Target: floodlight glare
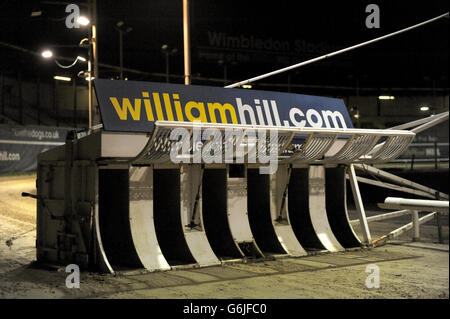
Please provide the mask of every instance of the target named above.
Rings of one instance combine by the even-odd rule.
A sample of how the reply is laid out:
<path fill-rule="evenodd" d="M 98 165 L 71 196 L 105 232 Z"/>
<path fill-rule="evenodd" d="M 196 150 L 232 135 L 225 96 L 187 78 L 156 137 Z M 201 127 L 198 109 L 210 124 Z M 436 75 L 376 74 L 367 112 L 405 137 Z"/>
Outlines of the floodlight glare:
<path fill-rule="evenodd" d="M 393 96 L 388 96 L 382 95 L 377 98 L 380 100 L 393 100 L 396 98 Z"/>
<path fill-rule="evenodd" d="M 421 108 L 420 106 L 420 111 L 428 111 L 430 108 L 427 106 L 422 106 Z"/>
<path fill-rule="evenodd" d="M 89 24 L 90 22 L 90 21 L 87 17 L 83 16 L 80 16 L 77 20 L 77 22 L 81 25 L 85 26 Z"/>
<path fill-rule="evenodd" d="M 60 76 L 54 76 L 54 79 L 57 80 L 69 82 L 71 81 L 71 78 L 70 77 Z"/>
<path fill-rule="evenodd" d="M 42 15 L 42 11 L 40 10 L 35 10 L 37 11 L 32 11 L 31 13 L 31 17 L 37 17 Z"/>
<path fill-rule="evenodd" d="M 53 56 L 53 52 L 49 50 L 46 50 L 42 51 L 41 55 L 42 57 L 47 59 Z"/>

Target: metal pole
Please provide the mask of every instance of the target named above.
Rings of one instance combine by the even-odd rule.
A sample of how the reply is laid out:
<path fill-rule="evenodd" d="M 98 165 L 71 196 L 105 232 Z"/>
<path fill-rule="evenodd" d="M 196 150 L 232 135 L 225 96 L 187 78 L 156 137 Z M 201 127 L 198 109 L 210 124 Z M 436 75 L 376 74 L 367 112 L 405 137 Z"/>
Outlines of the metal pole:
<path fill-rule="evenodd" d="M 411 214 L 411 211 L 409 210 L 398 210 L 400 211 L 396 211 L 378 215 L 368 217 L 367 220 L 369 222 L 378 221 L 387 219 L 394 218 L 405 215 L 407 215 Z M 356 224 L 360 222 L 359 219 L 355 219 L 357 220 L 350 220 L 350 224 Z"/>
<path fill-rule="evenodd" d="M 361 196 L 359 189 L 357 178 L 354 168 L 353 164 L 348 165 L 348 173 L 350 182 L 355 203 L 359 218 L 359 220 L 363 236 L 364 242 L 369 245 L 371 245 L 371 236 L 363 204 Z"/>
<path fill-rule="evenodd" d="M 410 209 L 417 210 L 421 211 L 422 209 L 426 209 L 431 207 L 434 210 L 448 213 L 449 209 L 449 201 L 439 200 L 435 200 L 413 199 L 407 198 L 391 197 L 387 197 L 384 202 L 385 206 L 390 205 L 391 207 L 398 206 L 406 207 L 407 206 L 413 206 L 418 208 L 408 208 Z"/>
<path fill-rule="evenodd" d="M 437 116 L 432 120 L 413 129 L 411 131 L 417 134 L 427 129 L 436 125 L 449 119 L 449 112 L 447 112 L 443 113 L 438 118 Z"/>
<path fill-rule="evenodd" d="M 184 76 L 185 80 L 185 85 L 187 85 L 191 84 L 191 71 L 190 52 L 190 48 L 189 25 L 189 4 L 188 0 L 183 0 L 183 27 L 184 49 L 184 66 L 185 72 Z"/>
<path fill-rule="evenodd" d="M 401 227 L 390 232 L 390 233 L 379 238 L 374 241 L 374 246 L 378 246 L 386 242 L 386 241 L 399 236 L 413 227 L 413 222 L 411 222 Z M 433 218 L 436 213 L 432 211 L 432 213 L 426 215 L 418 219 L 418 224 L 422 224 Z"/>
<path fill-rule="evenodd" d="M 401 185 L 417 189 L 430 194 L 435 198 L 437 192 L 441 198 L 448 199 L 449 197 L 448 195 L 433 189 L 400 177 L 369 165 L 361 164 L 355 164 L 354 167 L 359 170 L 366 171 L 374 175 L 393 181 Z M 424 195 L 419 195 L 422 196 Z"/>
<path fill-rule="evenodd" d="M 412 156 L 411 161 L 410 170 L 413 171 L 415 156 L 415 153 L 413 153 Z"/>
<path fill-rule="evenodd" d="M 95 20 L 94 11 L 94 5 L 93 0 L 88 0 L 88 5 L 89 15 L 91 18 L 91 27 L 89 30 L 89 39 L 90 43 L 88 55 L 88 93 L 88 111 L 89 115 L 88 126 L 89 130 L 91 130 L 93 125 L 93 106 L 92 99 L 93 101 L 92 90 L 92 78 L 93 74 L 92 67 L 93 61 L 94 35 L 93 37 Z"/>
<path fill-rule="evenodd" d="M 414 210 L 412 212 L 413 234 L 413 241 L 419 241 L 420 239 L 419 227 L 420 225 L 419 220 L 419 216 L 418 211 Z"/>
<path fill-rule="evenodd" d="M 416 28 L 435 21 L 445 17 L 449 16 L 448 12 L 441 15 L 423 22 L 401 30 L 379 37 L 356 45 L 333 52 L 322 56 L 311 59 L 306 61 L 271 72 L 255 77 L 239 82 L 226 86 L 226 88 L 232 88 L 236 87 L 268 77 L 274 75 L 288 71 L 302 66 L 335 56 L 348 51 L 385 39 Z M 182 0 L 185 2 L 188 0 Z"/>
<path fill-rule="evenodd" d="M 434 145 L 434 158 L 435 166 L 435 170 L 438 170 L 438 153 L 437 155 L 438 151 L 437 143 L 435 140 Z"/>
<path fill-rule="evenodd" d="M 93 56 L 94 78 L 98 78 L 98 45 L 97 41 L 96 24 L 97 17 L 96 4 L 96 0 L 93 0 L 93 9 L 92 7 L 93 12 L 92 17 L 93 17 L 92 30 L 92 40 Z"/>
<path fill-rule="evenodd" d="M 98 47 L 96 29 L 97 10 L 96 5 L 96 0 L 92 0 L 92 19 L 93 17 L 92 26 L 92 36 L 91 40 L 92 42 L 93 70 L 93 74 L 90 74 L 91 90 L 91 97 L 92 101 L 91 104 L 93 108 L 92 110 L 93 112 L 92 124 L 97 124 L 98 107 L 95 99 L 94 100 L 95 93 L 92 86 L 92 78 L 96 79 L 99 77 L 98 66 Z"/>
<path fill-rule="evenodd" d="M 90 85 L 91 95 L 92 117 L 92 125 L 93 125 L 97 124 L 96 120 L 97 114 L 97 108 L 95 104 L 94 94 L 95 94 L 93 89 L 92 82 L 93 79 L 98 78 L 98 70 L 97 55 L 96 34 L 96 26 L 92 25 L 92 60 L 93 64 L 91 67 L 93 72 L 90 72 Z"/>
<path fill-rule="evenodd" d="M 388 182 L 374 180 L 358 176 L 356 181 L 363 183 L 372 185 L 384 188 L 391 189 L 401 192 L 414 194 L 420 196 L 434 199 L 434 195 L 432 195 L 426 192 L 415 189 L 399 186 L 394 184 L 386 183 Z"/>
<path fill-rule="evenodd" d="M 436 219 L 438 231 L 438 235 L 439 243 L 442 244 L 444 243 L 442 232 L 442 225 L 441 216 L 441 212 L 437 212 L 436 215 Z M 440 195 L 437 191 L 435 196 L 437 200 L 440 200 Z"/>
<path fill-rule="evenodd" d="M 442 227 L 441 214 L 442 213 L 438 212 L 436 214 L 436 219 L 438 231 L 438 235 L 439 243 L 442 244 L 444 243 L 442 232 Z"/>
<path fill-rule="evenodd" d="M 437 118 L 438 117 L 447 117 L 449 112 L 444 112 L 442 113 L 441 113 L 427 117 L 417 120 L 409 122 L 403 124 L 388 128 L 390 130 L 402 130 L 417 126 L 431 121 Z"/>
<path fill-rule="evenodd" d="M 91 57 L 91 53 L 89 53 L 88 68 L 88 80 L 88 105 L 89 119 L 89 124 L 88 122 L 89 131 L 92 127 L 92 85 L 91 76 L 92 72 Z"/>

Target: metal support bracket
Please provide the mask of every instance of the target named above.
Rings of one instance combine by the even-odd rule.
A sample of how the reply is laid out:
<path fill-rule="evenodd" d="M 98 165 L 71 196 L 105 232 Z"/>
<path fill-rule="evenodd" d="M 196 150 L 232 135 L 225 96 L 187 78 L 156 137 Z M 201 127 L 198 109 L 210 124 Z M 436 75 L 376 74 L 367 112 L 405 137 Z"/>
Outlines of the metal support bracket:
<path fill-rule="evenodd" d="M 353 163 L 348 166 L 348 170 L 349 180 L 351 185 L 353 196 L 355 203 L 363 236 L 363 242 L 371 247 L 372 243 L 371 235 L 370 233 L 364 207 L 361 196 L 357 179 Z"/>

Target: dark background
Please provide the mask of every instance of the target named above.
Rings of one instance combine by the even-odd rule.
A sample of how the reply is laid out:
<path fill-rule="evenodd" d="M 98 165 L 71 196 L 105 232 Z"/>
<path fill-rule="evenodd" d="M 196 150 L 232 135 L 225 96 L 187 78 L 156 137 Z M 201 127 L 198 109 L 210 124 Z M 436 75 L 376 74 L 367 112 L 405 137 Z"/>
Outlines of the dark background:
<path fill-rule="evenodd" d="M 225 61 L 227 65 L 227 80 L 232 81 L 241 80 L 383 35 L 415 24 L 444 13 L 448 11 L 449 2 L 436 0 L 412 2 L 401 1 L 230 1 L 191 0 L 191 42 L 193 84 L 201 84 L 223 86 L 224 69 L 219 60 Z M 308 85 L 358 87 L 425 87 L 448 88 L 448 19 L 443 19 L 426 26 L 345 54 L 261 81 L 270 84 L 278 83 L 282 86 L 267 86 L 254 88 L 287 91 L 287 83 Z M 114 25 L 121 20 L 134 29 L 124 38 L 124 67 L 144 71 L 148 74 L 125 72 L 126 77 L 135 80 L 165 81 L 165 59 L 160 47 L 165 44 L 178 49 L 178 53 L 170 57 L 171 82 L 183 83 L 182 0 L 133 0 L 127 1 L 97 0 L 98 50 L 100 63 L 119 65 L 119 40 Z M 38 52 L 48 45 L 75 45 L 87 35 L 87 28 L 67 29 L 65 25 L 65 4 L 54 1 L 27 1 L 1 0 L 0 5 L 0 41 Z M 23 78 L 34 78 L 38 73 L 43 80 L 53 81 L 52 77 L 58 69 L 56 65 L 35 55 L 0 46 L 0 70 L 5 74 L 21 69 Z M 209 37 L 214 32 L 236 37 L 244 36 L 289 43 L 289 50 L 248 50 L 215 46 L 210 41 Z M 365 25 L 366 16 L 365 7 L 371 3 L 379 4 L 382 24 L 380 29 L 368 29 Z M 79 48 L 55 48 L 55 54 L 70 57 L 80 55 L 86 56 L 86 52 Z M 295 52 L 295 41 L 317 45 L 314 50 Z M 113 78 L 118 76 L 118 71 L 100 67 L 100 78 Z M 42 10 L 42 17 L 30 17 L 31 10 Z M 200 80 L 195 77 L 216 78 L 212 81 Z M 291 92 L 302 91 L 293 88 Z"/>

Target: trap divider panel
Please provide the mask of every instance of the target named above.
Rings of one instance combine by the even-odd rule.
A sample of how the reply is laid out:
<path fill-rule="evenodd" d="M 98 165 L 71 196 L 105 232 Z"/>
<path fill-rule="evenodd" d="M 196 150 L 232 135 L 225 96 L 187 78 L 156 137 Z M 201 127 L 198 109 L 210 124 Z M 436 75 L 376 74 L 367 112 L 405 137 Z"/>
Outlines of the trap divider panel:
<path fill-rule="evenodd" d="M 326 182 L 325 191 L 326 189 L 326 209 L 329 223 L 334 234 L 343 247 L 346 248 L 358 247 L 362 244 L 354 231 L 349 221 L 346 202 L 346 167 L 342 165 L 334 168 L 326 168 L 325 176 Z"/>
<path fill-rule="evenodd" d="M 270 210 L 272 225 L 277 237 L 285 252 L 292 256 L 302 256 L 307 255 L 307 253 L 300 243 L 295 234 L 291 223 L 289 211 L 289 188 L 290 172 L 292 172 L 292 168 L 289 168 L 288 165 L 279 165 L 277 171 L 270 176 Z"/>
<path fill-rule="evenodd" d="M 221 263 L 213 251 L 206 235 L 203 219 L 202 204 L 202 189 L 203 169 L 201 165 L 184 165 L 181 167 L 180 186 L 181 210 L 181 217 L 182 227 L 186 242 L 192 255 L 199 266 L 203 266 L 220 265 Z"/>
<path fill-rule="evenodd" d="M 332 252 L 343 251 L 344 249 L 335 237 L 329 224 L 326 210 L 325 187 L 325 168 L 321 165 L 309 165 L 309 211 L 313 227 L 320 241 L 326 249 Z"/>
<path fill-rule="evenodd" d="M 202 197 L 202 202 L 203 218 L 206 234 L 212 249 L 217 256 L 222 259 L 239 258 L 245 257 L 237 244 L 234 240 L 228 224 L 227 197 L 227 168 L 215 168 L 213 169 L 205 169 L 203 174 Z"/>
<path fill-rule="evenodd" d="M 309 204 L 309 175 L 308 177 L 309 169 L 307 168 L 297 168 L 293 167 L 291 173 L 288 190 L 288 211 L 290 223 L 295 234 L 302 247 L 303 247 L 307 250 L 323 250 L 325 248 L 319 239 L 316 233 L 311 220 Z"/>
<path fill-rule="evenodd" d="M 162 252 L 168 263 L 172 266 L 196 263 L 192 255 L 186 242 L 184 234 L 180 211 L 181 207 L 180 200 L 180 169 L 153 169 L 154 193 L 154 220 L 157 238 Z"/>
<path fill-rule="evenodd" d="M 227 211 L 228 223 L 233 239 L 246 257 L 264 257 L 264 255 L 261 251 L 256 243 L 251 231 L 248 214 L 247 201 L 247 171 L 244 165 L 227 165 Z M 234 171 L 242 172 L 242 175 L 236 174 L 230 175 L 230 168 L 241 168 Z"/>
<path fill-rule="evenodd" d="M 100 199 L 99 193 L 100 181 L 99 174 L 100 170 L 96 166 L 93 181 L 92 179 L 92 184 L 94 184 L 93 190 L 94 202 L 94 219 L 93 223 L 94 237 L 93 261 L 100 271 L 113 274 L 116 273 L 110 264 L 103 245 L 100 226 Z"/>
<path fill-rule="evenodd" d="M 154 222 L 153 199 L 153 167 L 130 167 L 130 185 L 129 189 L 130 197 L 130 224 L 132 237 L 137 254 L 144 268 L 150 271 L 161 270 L 168 270 L 171 268 L 164 256 L 158 242 Z"/>
<path fill-rule="evenodd" d="M 129 216 L 129 173 L 128 169 L 99 169 L 98 177 L 99 203 L 98 217 L 99 221 L 98 225 L 101 238 L 101 242 L 108 262 L 113 269 L 118 270 L 125 268 L 141 268 L 142 266 L 135 249 L 131 232 Z"/>
<path fill-rule="evenodd" d="M 272 223 L 271 208 L 271 192 L 270 175 L 266 174 L 260 174 L 259 169 L 248 169 L 247 174 L 248 192 L 247 196 L 248 208 L 248 216 L 252 233 L 258 245 L 264 254 L 270 253 L 275 254 L 286 254 L 287 250 L 283 248 L 275 231 Z"/>

